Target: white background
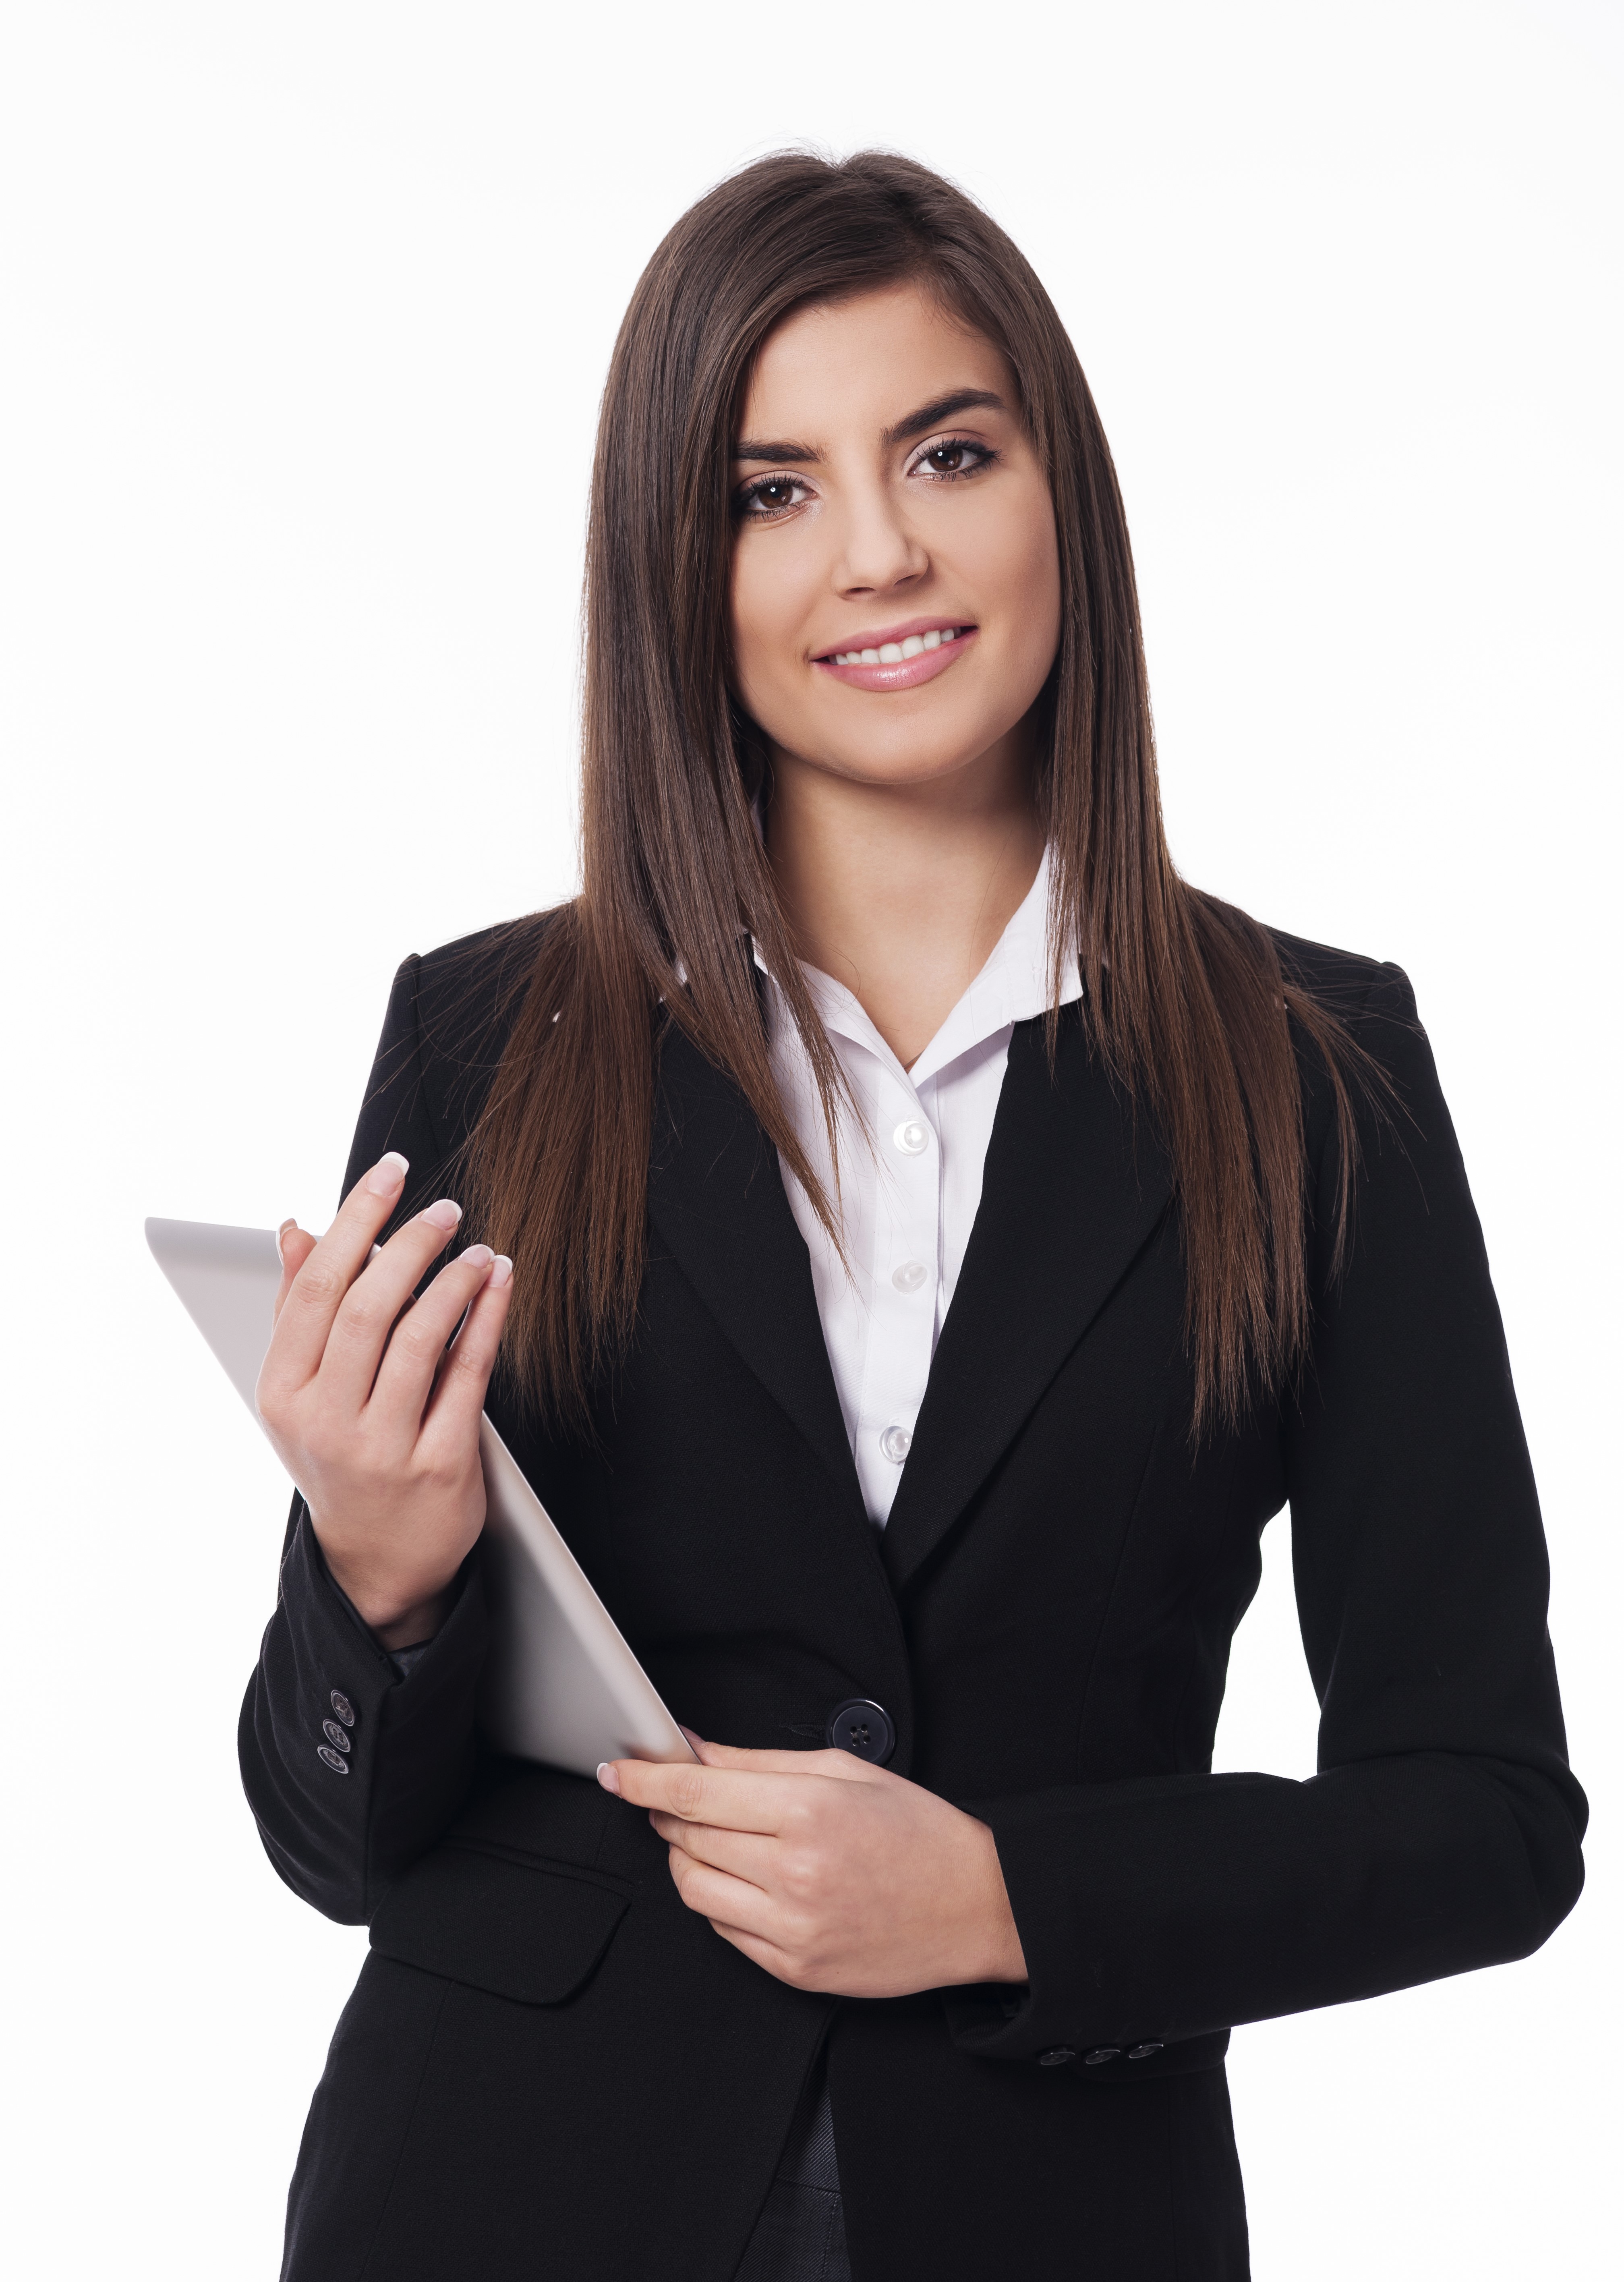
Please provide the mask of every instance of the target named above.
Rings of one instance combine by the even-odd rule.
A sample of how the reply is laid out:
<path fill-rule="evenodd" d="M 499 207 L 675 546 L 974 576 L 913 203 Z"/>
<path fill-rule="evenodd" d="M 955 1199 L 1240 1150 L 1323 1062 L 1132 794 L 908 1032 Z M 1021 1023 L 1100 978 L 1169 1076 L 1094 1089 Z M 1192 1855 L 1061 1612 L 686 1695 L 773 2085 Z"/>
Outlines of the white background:
<path fill-rule="evenodd" d="M 1618 11 L 1583 4 L 1154 4 L 558 6 L 12 3 L 0 52 L 0 718 L 5 755 L 6 1386 L 5 1874 L 7 2268 L 19 2277 L 270 2278 L 302 2114 L 365 1937 L 320 1921 L 277 1884 L 237 1789 L 234 1716 L 271 1601 L 285 1494 L 276 1467 L 144 1251 L 143 1215 L 324 1222 L 396 960 L 572 886 L 575 600 L 592 421 L 614 329 L 640 267 L 684 205 L 743 158 L 789 141 L 905 148 L 979 194 L 1036 260 L 1076 339 L 1115 449 L 1138 555 L 1172 842 L 1185 873 L 1279 925 L 1404 964 L 1432 1033 L 1488 1231 L 1554 1550 L 1553 1618 L 1576 1766 L 1598 1809 L 1588 1896 L 1550 1948 L 1527 1965 L 1238 2035 L 1232 2076 L 1260 2282 L 1612 2271 L 1618 1946 L 1616 961 L 1620 446 Z M 1237 1653 L 1219 1763 L 1309 1773 L 1314 1709 L 1293 1630 L 1285 1522 Z"/>

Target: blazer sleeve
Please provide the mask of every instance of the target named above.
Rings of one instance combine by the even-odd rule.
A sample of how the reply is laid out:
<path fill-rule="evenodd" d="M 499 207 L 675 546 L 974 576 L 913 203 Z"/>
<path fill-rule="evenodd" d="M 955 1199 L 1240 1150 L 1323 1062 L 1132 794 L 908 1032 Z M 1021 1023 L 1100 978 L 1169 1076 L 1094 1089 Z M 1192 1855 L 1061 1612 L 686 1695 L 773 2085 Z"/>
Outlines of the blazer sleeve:
<path fill-rule="evenodd" d="M 238 1752 L 245 1790 L 271 1861 L 291 1889 L 328 1915 L 346 1923 L 369 1921 L 386 1887 L 442 1834 L 468 1791 L 476 1765 L 475 1707 L 488 1634 L 478 1565 L 472 1555 L 459 1579 L 451 1611 L 432 1641 L 403 1673 L 330 1579 L 302 1498 L 296 1497 L 281 1566 L 278 1598 L 242 1709 Z M 447 1156 L 425 1088 L 418 1019 L 419 961 L 411 958 L 399 969 L 346 1176 L 345 1192 L 389 1148 L 407 1155 L 411 1170 L 392 1227 L 436 1193 Z"/>
<path fill-rule="evenodd" d="M 1456 1138 L 1407 978 L 1387 966 L 1371 990 L 1356 1034 L 1391 1078 L 1392 1098 L 1364 1101 L 1352 1254 L 1342 1277 L 1319 1284 L 1317 1328 L 1300 1393 L 1286 1405 L 1282 1431 L 1300 1626 L 1321 1711 L 1316 1776 L 1301 1782 L 1260 1774 L 1188 1774 L 1053 1791 L 976 1807 L 993 1829 L 1030 1974 L 1030 1995 L 1014 2004 L 972 1991 L 947 2001 L 958 2041 L 987 2057 L 1061 2057 L 1193 2039 L 1247 2021 L 1348 2001 L 1522 1956 L 1539 1946 L 1573 1905 L 1581 1886 L 1585 1797 L 1569 1772 L 1547 1620 L 1548 1570 L 1542 1524 L 1483 1243 Z M 1333 1207 L 1334 1156 L 1321 1150 L 1316 1222 L 1327 1228 Z"/>

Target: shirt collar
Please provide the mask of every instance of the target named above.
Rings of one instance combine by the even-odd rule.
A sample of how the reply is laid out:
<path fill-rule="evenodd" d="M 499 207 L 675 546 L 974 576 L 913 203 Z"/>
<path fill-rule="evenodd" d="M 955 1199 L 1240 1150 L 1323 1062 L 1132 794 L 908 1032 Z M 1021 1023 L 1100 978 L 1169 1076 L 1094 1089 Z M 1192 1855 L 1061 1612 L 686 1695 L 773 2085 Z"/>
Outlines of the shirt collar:
<path fill-rule="evenodd" d="M 1005 1028 L 1047 1011 L 1052 1002 L 1047 925 L 1051 865 L 1046 846 L 1034 881 L 984 964 L 905 1075 L 915 1089 Z M 897 1070 L 902 1067 L 853 993 L 825 973 L 804 963 L 803 969 L 813 1002 L 827 1028 L 859 1044 Z M 1057 1005 L 1068 1005 L 1082 995 L 1081 979 L 1074 953 L 1063 964 Z M 769 973 L 752 938 L 756 964 Z"/>

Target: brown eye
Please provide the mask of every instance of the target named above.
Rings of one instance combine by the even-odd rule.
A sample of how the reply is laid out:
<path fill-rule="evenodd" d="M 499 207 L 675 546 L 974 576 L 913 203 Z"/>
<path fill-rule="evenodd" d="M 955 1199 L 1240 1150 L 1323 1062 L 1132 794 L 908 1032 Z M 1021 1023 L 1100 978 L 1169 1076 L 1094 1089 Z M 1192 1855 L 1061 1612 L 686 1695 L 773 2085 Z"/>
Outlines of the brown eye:
<path fill-rule="evenodd" d="M 998 456 L 989 446 L 965 439 L 947 439 L 927 446 L 913 465 L 912 472 L 929 477 L 949 480 L 975 474 Z"/>
<path fill-rule="evenodd" d="M 757 479 L 749 485 L 739 497 L 738 510 L 747 519 L 771 520 L 803 504 L 808 490 L 800 479 L 789 475 L 775 475 Z"/>

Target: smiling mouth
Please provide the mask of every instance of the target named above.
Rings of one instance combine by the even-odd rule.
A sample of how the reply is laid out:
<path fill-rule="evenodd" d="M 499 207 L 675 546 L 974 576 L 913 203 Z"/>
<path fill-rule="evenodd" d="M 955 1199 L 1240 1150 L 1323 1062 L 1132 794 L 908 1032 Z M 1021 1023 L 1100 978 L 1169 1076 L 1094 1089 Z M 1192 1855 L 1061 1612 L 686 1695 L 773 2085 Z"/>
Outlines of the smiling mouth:
<path fill-rule="evenodd" d="M 822 655 L 814 662 L 839 666 L 896 665 L 935 650 L 975 630 L 972 625 L 945 625 L 908 633 L 904 638 Z"/>
<path fill-rule="evenodd" d="M 918 688 L 947 671 L 974 646 L 978 631 L 975 624 L 919 621 L 883 630 L 885 635 L 813 657 L 812 667 L 852 689 L 875 694 L 898 694 Z"/>

